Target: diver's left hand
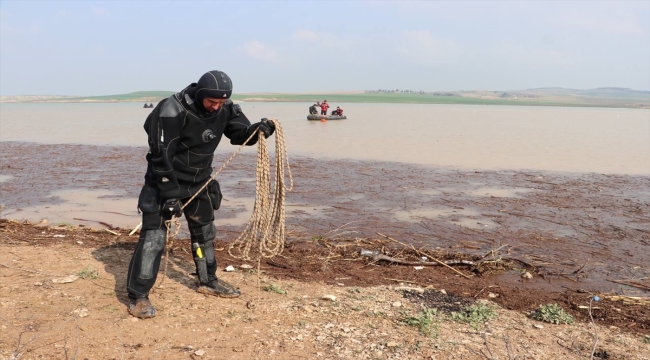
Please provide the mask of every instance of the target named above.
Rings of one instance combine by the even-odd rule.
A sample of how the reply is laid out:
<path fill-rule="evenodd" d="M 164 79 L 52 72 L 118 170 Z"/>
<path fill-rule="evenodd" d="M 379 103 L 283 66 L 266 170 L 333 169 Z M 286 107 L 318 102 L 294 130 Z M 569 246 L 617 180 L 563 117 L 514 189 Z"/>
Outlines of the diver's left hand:
<path fill-rule="evenodd" d="M 263 118 L 258 124 L 259 130 L 264 133 L 265 138 L 267 138 L 273 134 L 275 130 L 275 126 L 272 120 L 268 120 L 267 118 Z"/>

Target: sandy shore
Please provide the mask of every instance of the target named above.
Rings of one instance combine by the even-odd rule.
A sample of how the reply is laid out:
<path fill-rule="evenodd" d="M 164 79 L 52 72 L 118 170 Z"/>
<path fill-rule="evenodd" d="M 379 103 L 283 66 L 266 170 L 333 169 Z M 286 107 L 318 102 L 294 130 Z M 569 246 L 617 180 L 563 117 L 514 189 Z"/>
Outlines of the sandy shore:
<path fill-rule="evenodd" d="M 352 243 L 323 242 L 319 245 L 297 242 L 289 246 L 283 257 L 262 262 L 259 278 L 253 263 L 230 258 L 225 250 L 218 250 L 219 276 L 240 287 L 243 294 L 239 299 L 220 299 L 197 293 L 192 273 L 193 266 L 182 241 L 175 241 L 169 252 L 169 259 L 150 297 L 159 312 L 155 319 L 137 320 L 126 313 L 125 272 L 136 241 L 119 228 L 110 233 L 100 229 L 41 226 L 0 220 L 0 296 L 2 335 L 0 342 L 0 357 L 6 359 L 53 357 L 59 358 L 264 359 L 308 358 L 321 359 L 473 359 L 496 358 L 563 359 L 605 358 L 610 359 L 649 359 L 650 339 L 646 332 L 611 324 L 612 308 L 619 309 L 618 317 L 629 317 L 630 306 L 605 296 L 593 305 L 594 323 L 584 317 L 590 295 L 574 293 L 575 309 L 557 301 L 576 317 L 574 324 L 553 324 L 532 319 L 528 312 L 508 310 L 517 294 L 486 279 L 464 280 L 446 269 L 428 267 L 411 277 L 412 269 L 360 259 Z M 223 272 L 227 265 L 234 266 L 235 272 Z M 553 301 L 549 298 L 540 298 L 535 303 Z M 643 311 L 637 306 L 637 315 L 643 316 Z"/>

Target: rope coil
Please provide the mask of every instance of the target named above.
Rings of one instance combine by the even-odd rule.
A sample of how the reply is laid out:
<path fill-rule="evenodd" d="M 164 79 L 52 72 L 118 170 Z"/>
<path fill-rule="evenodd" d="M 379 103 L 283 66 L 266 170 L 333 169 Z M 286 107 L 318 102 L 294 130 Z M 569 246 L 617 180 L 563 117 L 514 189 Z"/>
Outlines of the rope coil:
<path fill-rule="evenodd" d="M 293 181 L 290 169 L 283 129 L 280 123 L 275 119 L 270 119 L 274 122 L 276 129 L 275 172 L 273 191 L 271 193 L 271 173 L 270 158 L 265 136 L 260 135 L 258 142 L 256 181 L 255 201 L 252 214 L 241 235 L 230 244 L 228 251 L 231 256 L 245 260 L 258 260 L 262 258 L 270 258 L 281 253 L 284 249 L 285 229 L 285 200 L 286 192 L 293 189 Z M 285 184 L 285 166 L 290 182 L 289 188 Z M 258 251 L 257 256 L 251 257 L 251 250 L 256 247 Z"/>

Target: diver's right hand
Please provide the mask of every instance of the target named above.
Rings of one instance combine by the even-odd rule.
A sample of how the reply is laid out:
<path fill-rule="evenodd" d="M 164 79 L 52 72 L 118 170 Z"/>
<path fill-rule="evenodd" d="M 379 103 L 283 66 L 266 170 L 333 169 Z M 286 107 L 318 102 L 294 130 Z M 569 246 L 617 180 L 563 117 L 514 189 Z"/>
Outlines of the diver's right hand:
<path fill-rule="evenodd" d="M 162 211 L 164 215 L 171 217 L 172 216 L 181 217 L 182 213 L 182 208 L 181 210 L 182 205 L 181 201 L 177 199 L 167 199 L 163 205 Z"/>

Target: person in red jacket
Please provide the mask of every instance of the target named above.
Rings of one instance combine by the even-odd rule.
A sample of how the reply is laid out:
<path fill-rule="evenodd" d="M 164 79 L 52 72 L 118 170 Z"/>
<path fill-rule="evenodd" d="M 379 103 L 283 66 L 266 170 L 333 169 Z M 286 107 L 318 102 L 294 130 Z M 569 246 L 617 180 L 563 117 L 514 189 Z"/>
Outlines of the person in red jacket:
<path fill-rule="evenodd" d="M 329 107 L 329 103 L 328 105 L 327 100 L 325 100 L 320 104 L 321 110 L 321 115 L 327 115 L 327 111 Z"/>
<path fill-rule="evenodd" d="M 340 116 L 343 116 L 343 109 L 341 109 L 341 108 L 337 106 L 336 111 L 335 109 L 332 113 L 332 115 Z"/>

